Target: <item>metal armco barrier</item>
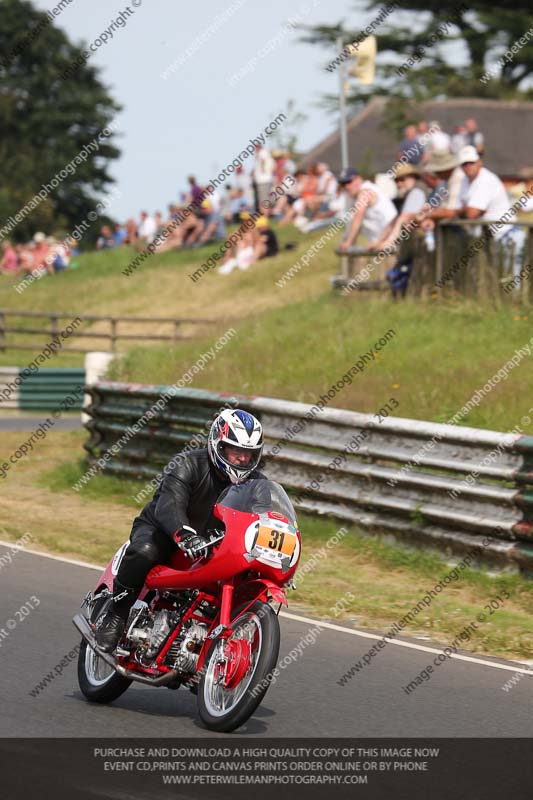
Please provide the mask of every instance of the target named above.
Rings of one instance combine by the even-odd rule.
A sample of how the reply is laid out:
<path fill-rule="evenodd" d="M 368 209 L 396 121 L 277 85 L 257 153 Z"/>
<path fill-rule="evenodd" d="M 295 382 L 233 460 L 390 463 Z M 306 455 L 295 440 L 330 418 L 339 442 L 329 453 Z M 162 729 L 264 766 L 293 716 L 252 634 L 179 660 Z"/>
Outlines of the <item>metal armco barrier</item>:
<path fill-rule="evenodd" d="M 533 482 L 533 437 L 390 417 L 378 421 L 374 415 L 329 408 L 320 411 L 310 405 L 268 398 L 220 394 L 200 390 L 174 388 L 171 400 L 107 462 L 107 470 L 128 477 L 151 478 L 166 464 L 170 457 L 186 445 L 194 434 L 207 431 L 214 414 L 226 404 L 243 407 L 261 419 L 266 439 L 264 471 L 287 487 L 298 508 L 314 514 L 329 515 L 394 535 L 399 540 L 461 554 L 477 547 L 480 560 L 533 573 L 533 492 L 527 489 Z M 91 464 L 100 457 L 171 387 L 102 382 L 87 388 L 93 403 L 86 409 L 91 418 L 86 425 L 92 435 L 85 445 Z M 347 451 L 353 441 L 359 443 L 353 453 Z M 411 460 L 419 460 L 419 466 L 407 468 Z M 478 476 L 465 482 L 472 472 Z M 492 541 L 483 543 L 490 534 Z"/>
<path fill-rule="evenodd" d="M 17 408 L 23 410 L 61 410 L 60 402 L 68 395 L 75 392 L 76 388 L 85 384 L 85 370 L 81 368 L 41 368 L 32 374 L 23 375 L 23 368 L 0 367 L 0 413 L 3 408 Z M 83 400 L 82 393 L 70 407 L 72 410 L 81 409 Z"/>

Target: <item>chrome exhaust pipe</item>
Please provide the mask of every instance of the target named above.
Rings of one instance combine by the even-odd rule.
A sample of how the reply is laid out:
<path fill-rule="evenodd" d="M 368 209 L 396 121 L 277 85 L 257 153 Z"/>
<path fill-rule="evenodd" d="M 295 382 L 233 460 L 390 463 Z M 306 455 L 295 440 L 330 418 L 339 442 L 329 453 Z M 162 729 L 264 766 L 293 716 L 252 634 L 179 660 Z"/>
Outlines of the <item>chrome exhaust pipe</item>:
<path fill-rule="evenodd" d="M 160 686 L 165 686 L 176 681 L 178 674 L 177 669 L 156 678 L 137 674 L 125 669 L 112 655 L 103 651 L 97 646 L 93 631 L 84 615 L 78 613 L 72 620 L 74 625 L 81 634 L 89 646 L 109 665 L 122 677 L 155 687 Z"/>

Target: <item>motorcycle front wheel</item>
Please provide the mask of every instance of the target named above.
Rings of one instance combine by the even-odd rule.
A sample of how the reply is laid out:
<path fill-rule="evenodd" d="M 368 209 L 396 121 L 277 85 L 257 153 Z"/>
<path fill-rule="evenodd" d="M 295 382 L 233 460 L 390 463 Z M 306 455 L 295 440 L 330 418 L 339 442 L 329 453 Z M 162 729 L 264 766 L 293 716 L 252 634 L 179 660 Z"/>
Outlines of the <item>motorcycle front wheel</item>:
<path fill-rule="evenodd" d="M 231 624 L 232 634 L 229 639 L 215 640 L 209 649 L 203 668 L 198 693 L 198 705 L 200 718 L 209 729 L 220 732 L 229 732 L 241 726 L 254 712 L 262 700 L 270 684 L 279 653 L 280 631 L 278 618 L 268 603 L 257 601 L 246 611 L 239 610 Z"/>
<path fill-rule="evenodd" d="M 78 681 L 81 691 L 89 701 L 97 703 L 111 703 L 127 690 L 132 681 L 122 677 L 87 644 L 86 639 L 82 639 L 78 656 Z M 95 622 L 105 614 L 112 598 L 106 598 L 97 601 L 91 613 L 90 621 Z"/>

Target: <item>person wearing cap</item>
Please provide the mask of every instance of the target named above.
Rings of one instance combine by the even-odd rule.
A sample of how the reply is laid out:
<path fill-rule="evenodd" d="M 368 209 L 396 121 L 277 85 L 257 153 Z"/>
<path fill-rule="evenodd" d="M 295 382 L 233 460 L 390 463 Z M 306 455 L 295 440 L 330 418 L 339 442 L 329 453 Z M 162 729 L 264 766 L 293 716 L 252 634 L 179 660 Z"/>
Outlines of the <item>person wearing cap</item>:
<path fill-rule="evenodd" d="M 354 244 L 360 235 L 364 236 L 369 241 L 373 241 L 381 237 L 385 229 L 397 215 L 396 208 L 392 202 L 377 185 L 370 181 L 364 180 L 357 169 L 350 167 L 342 171 L 338 179 L 352 202 L 353 216 L 347 224 L 347 230 L 339 245 L 339 251 L 346 252 Z"/>
<path fill-rule="evenodd" d="M 423 208 L 426 201 L 426 196 L 424 192 L 417 184 L 419 174 L 418 169 L 414 164 L 402 163 L 395 168 L 395 180 L 399 194 L 403 202 L 399 213 L 384 229 L 379 239 L 369 242 L 368 249 L 380 250 L 391 246 L 397 239 L 404 225 L 414 220 Z"/>
<path fill-rule="evenodd" d="M 494 239 L 502 244 L 505 250 L 514 253 L 513 269 L 516 275 L 520 272 L 525 240 L 525 230 L 516 225 L 517 215 L 510 205 L 508 195 L 502 182 L 498 176 L 486 168 L 476 148 L 472 145 L 466 145 L 459 153 L 458 158 L 467 180 L 463 185 L 460 201 L 462 207 L 461 215 L 467 219 L 477 219 L 481 222 L 492 222 L 489 228 Z"/>

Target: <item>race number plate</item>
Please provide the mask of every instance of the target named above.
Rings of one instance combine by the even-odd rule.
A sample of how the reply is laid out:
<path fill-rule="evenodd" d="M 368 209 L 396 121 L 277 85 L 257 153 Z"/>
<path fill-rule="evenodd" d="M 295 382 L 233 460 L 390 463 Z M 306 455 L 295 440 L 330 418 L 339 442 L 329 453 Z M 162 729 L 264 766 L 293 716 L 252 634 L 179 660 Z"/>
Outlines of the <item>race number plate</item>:
<path fill-rule="evenodd" d="M 283 529 L 279 529 L 261 524 L 254 542 L 255 546 L 264 550 L 272 554 L 277 554 L 291 558 L 297 545 L 297 538 L 296 534 L 285 527 Z"/>

